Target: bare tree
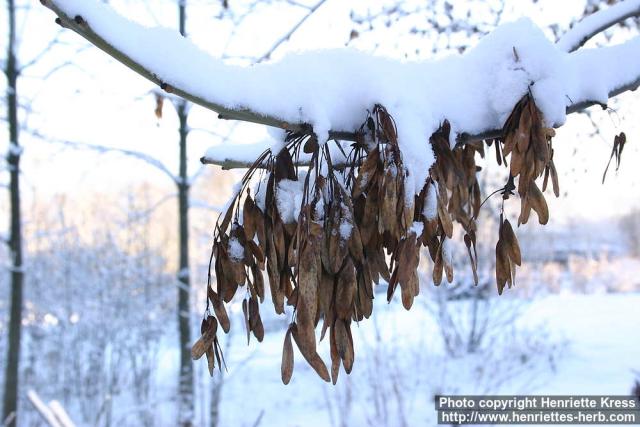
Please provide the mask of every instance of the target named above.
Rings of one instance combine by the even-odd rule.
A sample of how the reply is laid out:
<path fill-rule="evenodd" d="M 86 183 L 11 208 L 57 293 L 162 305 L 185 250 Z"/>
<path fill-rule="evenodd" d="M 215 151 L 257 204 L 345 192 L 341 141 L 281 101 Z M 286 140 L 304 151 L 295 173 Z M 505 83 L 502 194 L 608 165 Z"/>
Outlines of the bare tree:
<path fill-rule="evenodd" d="M 122 423 L 150 426 L 158 422 L 156 408 L 160 405 L 174 404 L 175 395 L 154 385 L 158 382 L 169 383 L 170 379 L 158 378 L 157 372 L 163 340 L 175 337 L 175 287 L 178 281 L 165 271 L 166 257 L 160 255 L 163 244 L 151 244 L 150 237 L 161 229 L 148 218 L 138 214 L 150 205 L 143 192 L 129 193 L 130 204 L 123 208 L 104 210 L 104 198 L 84 206 L 97 213 L 99 221 L 115 221 L 119 227 L 95 229 L 76 217 L 79 205 L 60 202 L 49 204 L 36 203 L 29 213 L 31 226 L 25 234 L 29 243 L 25 250 L 25 302 L 23 317 L 23 347 L 20 369 L 22 382 L 46 398 L 59 400 L 65 408 L 72 408 L 72 418 L 82 425 L 110 426 Z M 31 425 L 36 415 L 30 406 L 20 402 L 20 424 Z"/>
<path fill-rule="evenodd" d="M 8 82 L 7 91 L 7 106 L 9 126 L 9 151 L 7 155 L 7 160 L 10 176 L 10 236 L 8 241 L 12 263 L 11 268 L 11 302 L 9 326 L 9 336 L 7 352 L 3 412 L 2 419 L 12 426 L 17 425 L 17 414 L 19 379 L 19 368 L 24 275 L 23 266 L 23 259 L 20 194 L 20 164 L 21 150 L 19 136 L 18 109 L 18 81 L 19 71 L 16 59 L 16 6 L 14 0 L 8 0 L 7 5 L 8 29 L 8 39 L 6 65 L 4 71 Z"/>
<path fill-rule="evenodd" d="M 188 124 L 188 108 L 187 101 L 182 100 L 177 103 L 177 112 L 179 120 L 179 175 L 176 182 L 178 191 L 179 211 L 179 268 L 178 279 L 181 284 L 178 289 L 178 315 L 180 358 L 179 389 L 180 393 L 178 411 L 179 423 L 184 426 L 190 426 L 193 418 L 194 385 L 193 380 L 193 369 L 190 351 L 191 336 L 190 315 L 190 285 L 189 262 L 189 195 L 190 185 L 187 168 L 187 140 L 189 131 Z M 182 36 L 186 38 L 186 1 L 178 1 L 179 13 L 179 31 Z"/>

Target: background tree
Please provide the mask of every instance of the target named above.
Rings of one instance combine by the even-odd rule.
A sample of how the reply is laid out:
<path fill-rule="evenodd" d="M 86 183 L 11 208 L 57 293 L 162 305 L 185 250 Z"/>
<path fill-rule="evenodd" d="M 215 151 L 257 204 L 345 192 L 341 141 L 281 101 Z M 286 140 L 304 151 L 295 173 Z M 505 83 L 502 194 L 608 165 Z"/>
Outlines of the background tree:
<path fill-rule="evenodd" d="M 19 136 L 18 109 L 18 82 L 19 70 L 16 58 L 17 45 L 16 36 L 16 6 L 14 0 L 8 0 L 7 4 L 8 26 L 7 24 L 8 38 L 5 69 L 5 74 L 8 84 L 6 97 L 9 129 L 9 150 L 7 154 L 7 160 L 10 176 L 10 184 L 9 195 L 11 212 L 9 245 L 12 262 L 11 269 L 11 302 L 9 326 L 9 335 L 7 351 L 7 362 L 5 366 L 5 383 L 2 419 L 10 425 L 16 425 L 19 378 L 19 370 L 23 292 L 23 283 L 24 279 L 20 195 L 20 162 L 21 150 Z"/>

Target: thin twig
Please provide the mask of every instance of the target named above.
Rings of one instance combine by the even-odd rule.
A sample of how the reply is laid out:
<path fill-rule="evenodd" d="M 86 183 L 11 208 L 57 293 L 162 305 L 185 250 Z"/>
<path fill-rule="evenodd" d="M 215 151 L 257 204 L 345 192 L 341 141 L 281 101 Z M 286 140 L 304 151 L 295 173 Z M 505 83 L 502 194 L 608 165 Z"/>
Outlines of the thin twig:
<path fill-rule="evenodd" d="M 606 9 L 601 10 L 588 16 L 576 24 L 557 41 L 557 46 L 566 52 L 573 52 L 577 50 L 596 35 L 613 26 L 620 23 L 629 18 L 640 15 L 640 0 L 628 0 L 616 4 Z"/>
<path fill-rule="evenodd" d="M 310 8 L 306 14 L 284 35 L 263 55 L 255 62 L 258 63 L 262 62 L 270 58 L 273 53 L 280 45 L 289 40 L 294 33 L 301 27 L 303 23 L 319 9 L 327 0 L 321 0 Z"/>

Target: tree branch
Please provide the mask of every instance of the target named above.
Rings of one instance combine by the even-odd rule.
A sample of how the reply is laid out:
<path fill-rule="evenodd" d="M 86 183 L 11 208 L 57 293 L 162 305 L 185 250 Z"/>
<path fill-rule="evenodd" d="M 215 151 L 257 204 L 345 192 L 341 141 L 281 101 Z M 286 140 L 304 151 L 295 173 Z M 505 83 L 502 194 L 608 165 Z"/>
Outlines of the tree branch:
<path fill-rule="evenodd" d="M 237 145 L 227 145 L 223 144 L 212 147 L 208 149 L 206 154 L 200 160 L 203 165 L 214 165 L 221 166 L 223 170 L 240 169 L 249 168 L 255 163 L 255 159 L 259 158 L 265 151 L 270 150 L 274 155 L 285 146 L 279 141 L 266 141 L 258 143 Z M 329 147 L 333 165 L 335 168 L 340 169 L 346 166 L 351 148 L 350 144 L 339 141 L 331 142 Z M 306 153 L 301 153 L 296 163 L 297 166 L 305 167 L 310 166 L 311 155 Z"/>
<path fill-rule="evenodd" d="M 257 63 L 261 62 L 270 58 L 274 51 L 283 43 L 290 39 L 293 34 L 300 28 L 305 21 L 319 9 L 327 0 L 319 0 L 315 5 L 309 8 L 307 13 L 283 36 L 263 55 L 255 62 Z"/>
<path fill-rule="evenodd" d="M 155 63 L 158 58 L 143 51 L 132 49 L 119 38 L 115 38 L 121 46 L 114 46 L 104 39 L 108 34 L 108 29 L 113 29 L 110 19 L 122 18 L 118 16 L 109 16 L 105 22 L 94 22 L 104 34 L 97 34 L 82 16 L 68 16 L 59 6 L 64 0 L 40 0 L 43 4 L 53 10 L 58 16 L 58 22 L 76 32 L 98 47 L 136 72 L 170 92 L 218 113 L 220 118 L 252 122 L 294 131 L 312 131 L 310 124 L 283 121 L 274 115 L 262 114 L 247 108 L 234 108 L 227 105 L 248 100 L 240 93 L 245 86 L 243 81 L 228 79 L 235 92 L 225 95 L 217 94 L 218 89 L 224 91 L 227 87 L 215 82 L 224 80 L 225 75 L 210 75 L 214 72 L 231 74 L 237 70 L 213 61 L 212 65 L 208 56 L 191 58 L 190 54 L 201 52 L 176 53 L 171 62 L 182 59 L 188 61 L 192 59 L 206 69 L 194 68 L 195 72 L 181 77 L 179 70 L 164 62 Z M 568 76 L 578 78 L 589 75 L 580 87 L 589 87 L 589 90 L 565 94 L 574 98 L 566 110 L 568 114 L 596 104 L 603 105 L 607 99 L 628 90 L 634 90 L 639 86 L 640 64 L 636 61 L 627 61 L 624 72 L 609 73 L 608 67 L 594 69 L 595 64 L 619 62 L 619 57 L 637 52 L 638 40 L 632 41 L 623 45 L 603 48 L 571 54 L 568 58 Z M 487 130 L 472 134 L 464 132 L 464 128 L 459 129 L 457 143 L 462 144 L 500 136 L 501 132 L 496 123 L 487 122 Z M 640 0 L 626 0 L 624 9 L 616 7 L 607 9 L 606 19 L 612 16 L 619 18 L 640 12 L 635 6 L 640 4 Z M 282 91 L 283 99 L 287 99 L 287 90 L 304 91 L 303 87 L 284 84 L 269 80 L 274 78 L 273 69 L 269 68 L 263 84 L 276 86 L 276 91 Z M 247 159 L 231 156 L 227 158 L 205 159 L 206 162 L 219 164 L 226 168 L 237 168 L 247 164 Z M 328 137 L 336 140 L 355 141 L 358 135 L 350 129 L 330 131 Z M 146 29 L 127 22 L 114 21 L 114 24 L 131 24 L 127 30 L 144 37 L 144 41 L 155 40 L 155 32 L 146 37 Z M 173 87 L 161 79 L 158 74 L 171 75 L 183 86 Z M 205 78 L 212 79 L 212 87 L 194 85 L 191 80 L 200 80 Z M 591 23 L 581 28 L 594 28 L 593 22 L 614 22 L 602 18 L 603 15 L 595 14 L 601 18 L 591 18 Z M 196 49 L 191 45 L 183 45 L 180 41 L 173 49 Z M 589 77 L 598 83 L 598 90 L 594 91 L 589 82 Z M 269 112 L 269 104 L 253 107 Z M 88 6 L 79 9 L 91 14 L 95 11 Z M 599 94 L 598 99 L 584 98 L 595 92 Z M 588 34 L 576 26 L 574 33 Z M 100 15 L 94 14 L 89 18 L 100 21 Z M 293 97 L 298 102 L 304 94 L 299 94 Z M 210 101 L 212 97 L 225 99 L 224 101 Z M 255 89 L 255 81 L 246 83 Z M 294 117 L 295 113 L 287 112 L 287 117 Z M 282 109 L 284 104 L 279 104 L 275 110 Z M 95 13 L 111 12 L 105 9 Z M 168 35 L 162 32 L 160 36 Z M 274 90 L 270 87 L 264 90 Z"/>
<path fill-rule="evenodd" d="M 478 134 L 472 135 L 464 133 L 459 134 L 456 139 L 456 144 L 457 146 L 469 143 L 498 138 L 502 136 L 502 129 L 493 129 Z M 601 106 L 604 110 L 608 106 L 598 101 L 591 100 L 573 103 L 566 108 L 566 113 L 567 115 L 579 112 L 596 105 Z M 609 92 L 609 99 L 613 98 L 627 91 L 634 91 L 640 87 L 640 75 L 636 80 L 620 86 Z M 556 128 L 560 127 L 559 123 L 552 126 Z"/>
<path fill-rule="evenodd" d="M 581 21 L 577 23 L 557 41 L 557 46 L 566 52 L 572 52 L 580 48 L 590 39 L 601 32 L 631 17 L 640 16 L 640 0 L 627 0 L 616 4 L 606 9 L 597 12 L 588 16 Z"/>
<path fill-rule="evenodd" d="M 184 88 L 172 86 L 158 77 L 154 71 L 147 68 L 115 46 L 106 41 L 101 35 L 96 33 L 85 20 L 84 18 L 78 15 L 73 17 L 69 16 L 56 4 L 56 0 L 40 0 L 42 4 L 53 11 L 59 17 L 55 20 L 61 26 L 72 30 L 109 55 L 148 80 L 156 84 L 167 92 L 174 94 L 219 114 L 219 118 L 237 120 L 270 126 L 293 131 L 300 131 L 310 125 L 302 123 L 289 123 L 277 117 L 258 113 L 246 108 L 233 109 L 206 99 Z M 349 132 L 339 132 L 344 138 Z M 330 132 L 330 137 L 335 137 L 335 132 Z"/>

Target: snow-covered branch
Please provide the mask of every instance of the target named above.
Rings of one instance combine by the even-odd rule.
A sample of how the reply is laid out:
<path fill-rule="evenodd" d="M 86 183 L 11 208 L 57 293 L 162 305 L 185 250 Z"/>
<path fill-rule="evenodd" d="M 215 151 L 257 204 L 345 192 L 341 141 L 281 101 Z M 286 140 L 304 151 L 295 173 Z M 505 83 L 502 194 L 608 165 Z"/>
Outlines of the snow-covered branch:
<path fill-rule="evenodd" d="M 153 30 L 134 24 L 119 16 L 109 8 L 92 0 L 87 1 L 51 0 L 41 0 L 42 4 L 55 12 L 58 17 L 55 21 L 61 26 L 71 29 L 99 48 L 137 73 L 160 86 L 166 92 L 174 94 L 220 114 L 220 118 L 238 120 L 295 130 L 299 129 L 299 125 L 288 123 L 281 119 L 265 114 L 261 114 L 242 107 L 230 107 L 214 101 L 210 97 L 200 93 L 187 82 L 172 78 L 173 72 L 191 61 L 183 62 L 177 61 L 181 44 L 187 47 L 186 52 L 202 54 L 196 47 L 174 31 L 157 28 Z M 154 59 L 161 59 L 167 52 L 169 60 L 163 62 L 170 67 L 164 67 L 159 63 L 159 67 L 152 66 Z M 116 27 L 125 30 L 117 39 L 124 42 L 124 47 L 115 42 L 109 37 L 117 34 Z M 212 73 L 207 78 L 214 79 L 221 77 L 219 73 Z M 137 52 L 126 48 L 138 46 Z M 142 54 L 150 63 L 136 54 Z M 160 53 L 156 48 L 168 50 Z M 162 41 L 170 41 L 167 46 Z M 95 23 L 103 23 L 96 27 Z M 149 35 L 144 33 L 149 29 Z"/>
<path fill-rule="evenodd" d="M 169 91 L 219 113 L 221 118 L 247 121 L 297 131 L 312 128 L 320 140 L 332 139 L 353 140 L 368 111 L 376 104 L 387 105 L 397 123 L 400 148 L 407 158 L 407 165 L 417 180 L 424 181 L 428 167 L 433 161 L 433 154 L 425 142 L 444 120 L 450 122 L 452 142 L 462 143 L 498 135 L 513 107 L 526 93 L 531 92 L 545 119 L 546 125 L 557 127 L 565 122 L 567 114 L 595 104 L 605 105 L 610 97 L 637 88 L 640 72 L 640 37 L 620 45 L 567 53 L 552 42 L 527 18 L 499 27 L 465 54 L 434 61 L 400 62 L 350 49 L 318 51 L 287 56 L 278 62 L 245 67 L 229 65 L 209 55 L 173 30 L 143 27 L 117 14 L 106 4 L 92 0 L 41 0 L 57 14 L 61 25 L 70 28 L 130 68 Z"/>
<path fill-rule="evenodd" d="M 214 165 L 221 166 L 223 170 L 239 169 L 251 167 L 255 161 L 264 151 L 269 150 L 273 153 L 277 153 L 284 146 L 281 141 L 267 140 L 261 142 L 249 144 L 236 145 L 228 144 L 221 144 L 209 148 L 205 154 L 200 160 L 203 165 Z M 347 143 L 342 142 L 339 149 L 337 145 L 330 145 L 330 152 L 334 167 L 341 170 L 348 161 L 347 157 L 350 150 Z M 309 166 L 311 159 L 311 155 L 305 153 L 301 153 L 297 163 L 298 166 Z"/>
<path fill-rule="evenodd" d="M 616 4 L 606 9 L 597 12 L 585 18 L 574 26 L 558 40 L 557 44 L 559 48 L 566 52 L 572 52 L 580 48 L 589 40 L 596 35 L 609 28 L 631 17 L 640 16 L 640 0 L 627 0 Z"/>

